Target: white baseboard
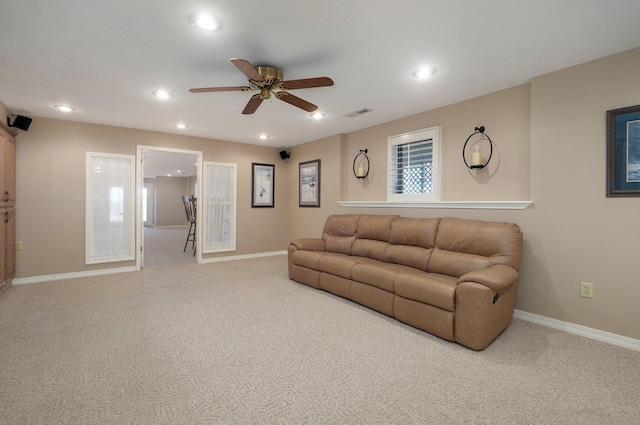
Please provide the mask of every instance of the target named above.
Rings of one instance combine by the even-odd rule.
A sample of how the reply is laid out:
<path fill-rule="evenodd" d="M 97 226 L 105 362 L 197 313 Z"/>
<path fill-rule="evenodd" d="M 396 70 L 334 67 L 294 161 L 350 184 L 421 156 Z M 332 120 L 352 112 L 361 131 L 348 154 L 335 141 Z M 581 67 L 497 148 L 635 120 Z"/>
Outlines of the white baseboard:
<path fill-rule="evenodd" d="M 619 335 L 591 328 L 538 315 L 519 310 L 515 310 L 514 317 L 515 318 L 530 322 L 555 329 L 585 337 L 636 351 L 640 351 L 640 340 L 626 337 Z"/>
<path fill-rule="evenodd" d="M 267 252 L 252 254 L 241 255 L 220 257 L 210 258 L 203 258 L 200 263 L 216 263 L 220 262 L 229 261 L 266 257 L 282 255 L 287 255 L 288 252 L 286 251 L 279 251 Z"/>
<path fill-rule="evenodd" d="M 128 267 L 114 268 L 96 270 L 77 272 L 64 273 L 48 275 L 44 275 L 21 278 L 15 278 L 11 281 L 13 285 L 19 285 L 45 282 L 62 280 L 96 276 L 113 274 L 129 272 L 133 272 L 137 270 L 135 266 Z"/>
<path fill-rule="evenodd" d="M 11 281 L 13 285 L 20 285 L 70 279 L 105 275 L 138 271 L 134 265 L 129 267 L 114 268 L 86 271 L 44 275 L 20 278 L 15 278 Z M 287 255 L 287 251 L 276 251 L 272 252 L 268 252 L 252 254 L 203 259 L 201 263 L 213 263 L 246 259 L 283 255 Z"/>

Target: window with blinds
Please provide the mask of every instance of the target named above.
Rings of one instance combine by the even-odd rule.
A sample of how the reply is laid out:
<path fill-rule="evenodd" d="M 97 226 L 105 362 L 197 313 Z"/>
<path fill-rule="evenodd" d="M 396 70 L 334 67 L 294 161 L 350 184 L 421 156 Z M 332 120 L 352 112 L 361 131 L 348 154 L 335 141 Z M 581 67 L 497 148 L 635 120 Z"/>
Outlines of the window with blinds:
<path fill-rule="evenodd" d="M 388 142 L 388 201 L 414 202 L 429 202 L 438 200 L 438 142 L 439 130 L 436 126 L 415 132 L 389 137 Z"/>

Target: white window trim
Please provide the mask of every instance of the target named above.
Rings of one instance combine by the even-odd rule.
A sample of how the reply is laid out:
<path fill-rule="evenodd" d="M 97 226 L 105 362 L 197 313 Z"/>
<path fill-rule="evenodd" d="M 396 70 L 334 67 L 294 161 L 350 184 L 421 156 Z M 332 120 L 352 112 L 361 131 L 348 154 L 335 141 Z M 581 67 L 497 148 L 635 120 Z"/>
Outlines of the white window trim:
<path fill-rule="evenodd" d="M 387 202 L 402 203 L 414 203 L 437 202 L 440 200 L 440 137 L 441 130 L 439 126 L 428 128 L 392 136 L 388 137 L 387 150 Z M 432 139 L 433 153 L 433 163 L 432 182 L 433 192 L 426 194 L 396 194 L 392 193 L 391 176 L 391 158 L 392 146 L 401 144 L 413 142 Z"/>

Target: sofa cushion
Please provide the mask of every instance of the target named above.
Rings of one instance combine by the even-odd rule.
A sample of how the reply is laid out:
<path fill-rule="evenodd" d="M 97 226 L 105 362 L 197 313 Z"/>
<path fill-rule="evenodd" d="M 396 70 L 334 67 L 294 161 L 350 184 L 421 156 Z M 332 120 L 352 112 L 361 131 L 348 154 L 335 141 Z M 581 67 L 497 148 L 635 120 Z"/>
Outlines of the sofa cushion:
<path fill-rule="evenodd" d="M 332 215 L 327 218 L 323 231 L 323 235 L 342 236 L 355 236 L 359 215 L 355 214 L 345 214 L 343 215 Z"/>
<path fill-rule="evenodd" d="M 395 245 L 389 244 L 385 251 L 383 260 L 388 263 L 395 264 L 399 264 L 411 267 L 425 271 L 427 271 L 429 258 L 431 251 L 433 250 L 415 246 Z"/>
<path fill-rule="evenodd" d="M 470 220 L 447 217 L 441 219 L 435 242 L 435 247 L 429 259 L 428 272 L 440 273 L 458 277 L 471 271 L 497 264 L 504 264 L 518 270 L 521 258 L 522 234 L 518 226 L 510 223 L 487 222 L 476 220 Z"/>
<path fill-rule="evenodd" d="M 318 251 L 308 251 L 298 250 L 293 252 L 292 256 L 293 264 L 316 270 L 319 270 L 318 265 L 320 257 L 324 254 L 324 252 Z"/>
<path fill-rule="evenodd" d="M 404 273 L 408 274 L 415 273 L 422 273 L 418 270 L 405 266 L 380 262 L 369 261 L 359 263 L 353 266 L 351 273 L 353 280 L 383 289 L 389 292 L 394 292 L 394 283 L 395 279 L 399 274 Z"/>
<path fill-rule="evenodd" d="M 421 273 L 419 274 L 401 274 L 396 277 L 394 284 L 394 288 L 396 295 L 422 303 L 431 305 L 451 312 L 455 311 L 455 293 L 457 285 L 457 279 L 447 275 L 432 273 Z"/>
<path fill-rule="evenodd" d="M 325 250 L 331 252 L 339 253 L 347 255 L 351 254 L 351 248 L 356 238 L 355 236 L 348 237 L 342 236 L 329 236 L 324 236 L 325 242 Z"/>
<path fill-rule="evenodd" d="M 321 251 L 310 251 L 298 250 L 293 252 L 292 256 L 293 264 L 315 270 L 319 270 L 319 262 L 322 257 L 329 256 L 336 256 L 341 254 L 339 254 Z"/>
<path fill-rule="evenodd" d="M 392 221 L 399 216 L 391 215 L 365 215 L 359 217 L 356 234 L 357 238 L 353 244 L 351 254 L 371 258 L 382 261 L 384 260 L 384 253 L 386 248 Z"/>
<path fill-rule="evenodd" d="M 384 260 L 385 252 L 389 243 L 377 240 L 363 239 L 356 239 L 353 244 L 352 249 L 352 255 L 371 258 L 382 261 Z"/>
<path fill-rule="evenodd" d="M 446 274 L 457 278 L 469 272 L 490 267 L 491 263 L 489 257 L 473 254 L 444 250 L 435 247 L 431 255 L 428 266 L 428 271 L 436 273 Z"/>
<path fill-rule="evenodd" d="M 397 245 L 405 245 L 416 246 L 426 248 L 433 248 L 435 243 L 436 235 L 440 221 L 440 218 L 430 218 L 426 219 L 418 218 L 403 218 L 393 220 L 390 231 L 389 238 L 389 243 Z"/>
<path fill-rule="evenodd" d="M 391 225 L 393 220 L 400 217 L 396 215 L 372 215 L 362 214 L 357 223 L 357 231 L 356 231 L 358 239 L 368 239 L 388 242 Z"/>
<path fill-rule="evenodd" d="M 320 258 L 318 264 L 319 270 L 325 272 L 348 279 L 352 279 L 352 269 L 354 265 L 366 260 L 365 258 L 346 255 L 328 255 Z"/>
<path fill-rule="evenodd" d="M 325 250 L 327 251 L 345 254 L 350 254 L 352 245 L 356 238 L 356 232 L 359 215 L 353 214 L 348 214 L 346 215 L 333 215 L 329 216 L 324 226 L 322 239 L 325 239 Z"/>

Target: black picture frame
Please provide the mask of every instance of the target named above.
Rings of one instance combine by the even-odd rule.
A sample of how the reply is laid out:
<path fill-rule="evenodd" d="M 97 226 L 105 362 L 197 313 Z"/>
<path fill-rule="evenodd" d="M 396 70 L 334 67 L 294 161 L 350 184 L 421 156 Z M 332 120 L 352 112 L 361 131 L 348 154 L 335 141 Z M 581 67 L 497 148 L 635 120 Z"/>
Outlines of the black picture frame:
<path fill-rule="evenodd" d="M 321 203 L 321 159 L 309 161 L 299 163 L 299 207 L 320 207 Z"/>
<path fill-rule="evenodd" d="M 252 175 L 251 208 L 274 208 L 275 190 L 275 165 L 271 164 L 252 163 Z"/>
<path fill-rule="evenodd" d="M 640 196 L 640 105 L 628 107 L 607 111 L 607 197 L 621 197 Z"/>

